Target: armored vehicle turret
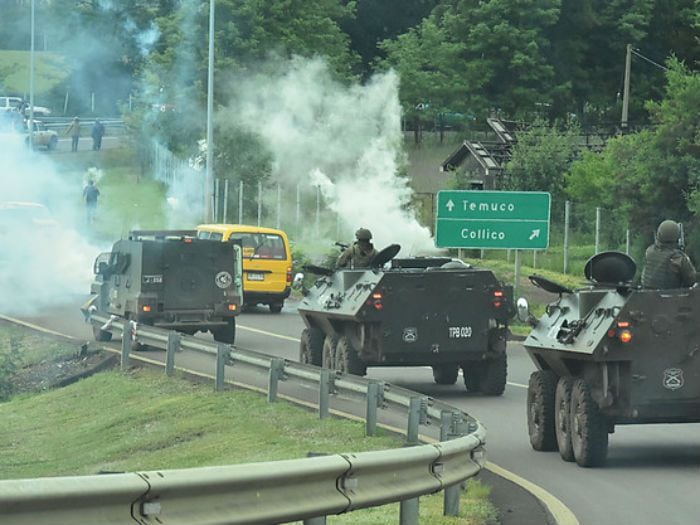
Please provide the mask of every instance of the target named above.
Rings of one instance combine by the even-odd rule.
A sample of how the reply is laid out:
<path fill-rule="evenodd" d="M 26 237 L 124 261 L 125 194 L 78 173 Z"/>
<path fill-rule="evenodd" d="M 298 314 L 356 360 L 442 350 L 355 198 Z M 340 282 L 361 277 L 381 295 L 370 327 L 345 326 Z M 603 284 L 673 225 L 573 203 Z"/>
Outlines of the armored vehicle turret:
<path fill-rule="evenodd" d="M 111 251 L 99 255 L 94 264 L 95 280 L 91 287 L 91 298 L 82 309 L 89 320 L 92 312 L 131 320 L 138 323 L 172 329 L 191 334 L 200 331 L 210 331 L 218 342 L 233 343 L 235 336 L 235 316 L 239 313 L 242 302 L 241 250 L 239 245 L 197 239 L 194 231 L 165 230 L 161 231 L 132 231 L 128 238 L 117 241 Z M 111 332 L 99 323 L 92 323 L 96 340 L 105 341 L 111 339 Z"/>
<path fill-rule="evenodd" d="M 460 261 L 444 257 L 414 258 L 394 258 L 401 247 L 393 244 L 378 253 L 368 268 L 334 270 L 312 266 L 305 269 L 320 276 L 297 307 L 306 327 L 301 336 L 300 361 L 363 376 L 368 366 L 432 366 L 435 383 L 455 384 L 461 367 L 467 390 L 492 395 L 502 395 L 506 383 L 507 365 L 505 353 L 509 319 L 514 315 L 511 287 L 499 282 L 490 270 L 473 267 Z"/>
<path fill-rule="evenodd" d="M 637 268 L 635 262 L 622 252 L 603 252 L 589 259 L 584 272 L 589 284 L 575 291 L 538 276 L 531 276 L 529 280 L 543 289 L 558 295 L 558 299 L 548 305 L 540 320 L 531 319 L 534 328 L 523 344 L 538 369 L 530 376 L 527 399 L 527 413 L 530 442 L 535 451 L 559 450 L 562 459 L 587 467 L 602 465 L 607 457 L 609 433 L 619 424 L 672 423 L 700 422 L 700 334 L 697 320 L 700 316 L 700 291 L 697 287 L 667 290 L 645 289 L 631 284 Z M 526 317 L 527 301 L 518 299 L 518 316 Z"/>

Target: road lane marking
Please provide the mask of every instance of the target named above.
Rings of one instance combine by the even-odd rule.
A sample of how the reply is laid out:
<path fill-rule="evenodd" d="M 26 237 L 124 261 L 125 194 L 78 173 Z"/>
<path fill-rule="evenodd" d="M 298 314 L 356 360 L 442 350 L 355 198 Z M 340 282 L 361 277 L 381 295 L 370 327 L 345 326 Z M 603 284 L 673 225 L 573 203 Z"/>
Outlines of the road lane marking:
<path fill-rule="evenodd" d="M 558 525 L 579 525 L 579 521 L 571 510 L 555 496 L 542 487 L 494 463 L 487 461 L 485 467 L 492 472 L 520 486 L 532 494 L 544 504 L 552 515 Z M 0 319 L 33 329 L 37 331 L 74 340 L 79 340 L 71 336 L 35 325 L 27 322 L 0 314 Z M 299 339 L 250 327 L 240 326 L 242 329 L 257 333 L 290 341 L 299 342 Z M 311 408 L 318 408 L 317 404 L 298 399 L 281 393 L 278 397 Z M 334 409 L 329 409 L 332 414 L 355 421 L 364 422 L 363 418 Z M 267 395 L 267 390 L 237 381 L 226 381 L 228 382 Z M 213 379 L 215 378 L 207 374 L 182 368 L 175 367 L 186 374 Z M 140 356 L 132 354 L 130 357 L 154 365 L 163 367 L 163 363 Z M 379 423 L 378 426 L 399 434 L 403 435 L 406 430 L 393 427 Z M 527 389 L 526 385 L 507 382 L 508 385 Z M 426 436 L 422 436 L 425 441 L 433 442 L 435 440 Z M 121 353 L 115 349 L 107 349 L 112 352 Z"/>
<path fill-rule="evenodd" d="M 299 343 L 301 339 L 293 337 L 275 333 L 243 325 L 237 324 L 237 328 L 256 333 L 272 337 L 290 341 Z"/>

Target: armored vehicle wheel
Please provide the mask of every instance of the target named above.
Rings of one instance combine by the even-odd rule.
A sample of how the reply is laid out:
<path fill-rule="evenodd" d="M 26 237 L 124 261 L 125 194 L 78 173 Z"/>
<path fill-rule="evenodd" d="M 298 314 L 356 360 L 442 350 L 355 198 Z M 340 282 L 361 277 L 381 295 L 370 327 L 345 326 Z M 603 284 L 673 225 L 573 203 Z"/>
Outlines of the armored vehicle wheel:
<path fill-rule="evenodd" d="M 572 445 L 570 427 L 571 388 L 572 390 L 573 379 L 569 377 L 560 377 L 557 383 L 555 394 L 555 411 L 554 415 L 556 439 L 560 455 L 563 460 L 569 462 L 575 461 Z"/>
<path fill-rule="evenodd" d="M 457 382 L 459 368 L 458 365 L 436 365 L 432 367 L 434 380 L 437 384 L 444 385 L 453 385 Z"/>
<path fill-rule="evenodd" d="M 557 378 L 552 371 L 536 371 L 531 374 L 529 381 L 527 396 L 527 417 L 529 437 L 532 448 L 539 451 L 555 451 L 557 445 L 555 431 L 554 413 L 555 409 L 555 389 Z"/>
<path fill-rule="evenodd" d="M 592 397 L 587 383 L 582 379 L 576 379 L 573 384 L 571 394 L 570 420 L 571 438 L 574 457 L 578 465 L 584 467 L 601 466 L 606 460 L 608 447 L 608 427 L 606 419 L 600 412 L 597 405 Z"/>
<path fill-rule="evenodd" d="M 94 337 L 96 341 L 102 342 L 106 342 L 111 341 L 112 337 L 112 333 L 108 331 L 102 330 L 99 325 L 92 324 L 92 328 Z"/>
<path fill-rule="evenodd" d="M 498 396 L 502 395 L 505 389 L 507 377 L 507 358 L 505 353 L 501 353 L 497 358 L 482 362 L 480 368 L 479 389 L 484 395 Z"/>
<path fill-rule="evenodd" d="M 270 303 L 269 306 L 270 312 L 276 314 L 281 312 L 283 308 L 283 303 Z"/>
<path fill-rule="evenodd" d="M 322 355 L 322 367 L 329 369 L 335 369 L 335 360 L 336 346 L 339 338 L 335 335 L 327 335 L 324 340 L 323 344 Z"/>
<path fill-rule="evenodd" d="M 479 389 L 479 380 L 481 372 L 481 363 L 474 361 L 466 364 L 462 366 L 463 377 L 466 390 L 471 393 L 472 392 L 477 392 Z"/>
<path fill-rule="evenodd" d="M 316 366 L 322 366 L 322 361 L 324 334 L 319 328 L 305 328 L 302 333 L 300 343 L 300 352 L 299 361 L 304 364 L 312 364 Z"/>
<path fill-rule="evenodd" d="M 336 347 L 336 354 L 335 358 L 336 370 L 346 373 L 362 376 L 366 375 L 366 366 L 360 359 L 349 338 L 345 336 L 341 336 Z"/>
<path fill-rule="evenodd" d="M 212 334 L 215 341 L 228 344 L 233 344 L 235 340 L 236 327 L 235 322 L 235 318 L 228 318 L 226 326 L 220 327 L 212 330 Z"/>

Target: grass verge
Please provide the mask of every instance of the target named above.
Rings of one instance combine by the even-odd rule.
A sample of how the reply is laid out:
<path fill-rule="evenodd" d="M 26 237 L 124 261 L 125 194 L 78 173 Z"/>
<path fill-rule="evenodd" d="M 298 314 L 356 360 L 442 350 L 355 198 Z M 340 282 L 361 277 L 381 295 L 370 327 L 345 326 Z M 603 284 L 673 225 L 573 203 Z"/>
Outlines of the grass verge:
<path fill-rule="evenodd" d="M 396 448 L 403 444 L 400 438 L 382 431 L 378 437 L 366 438 L 363 424 L 333 418 L 321 421 L 316 414 L 285 402 L 269 403 L 261 395 L 241 390 L 213 393 L 210 385 L 195 384 L 150 370 L 135 369 L 126 374 L 116 371 L 102 372 L 67 387 L 36 394 L 22 394 L 0 405 L 0 418 L 3 422 L 3 438 L 0 442 L 0 471 L 5 479 L 68 475 L 85 475 L 103 472 L 153 470 L 268 461 L 305 457 L 310 452 L 327 454 Z M 462 498 L 462 516 L 454 518 L 442 517 L 442 494 L 421 498 L 421 522 L 438 525 L 483 525 L 497 523 L 497 511 L 489 501 L 489 489 L 473 480 Z M 346 524 L 395 524 L 398 520 L 398 503 L 329 518 L 329 523 Z M 17 329 L 0 327 L 0 341 L 7 341 Z M 51 351 L 50 338 L 36 335 L 47 342 L 46 349 L 31 351 L 37 357 Z M 27 348 L 30 340 L 38 347 L 43 342 L 32 337 L 21 341 L 22 348 Z"/>

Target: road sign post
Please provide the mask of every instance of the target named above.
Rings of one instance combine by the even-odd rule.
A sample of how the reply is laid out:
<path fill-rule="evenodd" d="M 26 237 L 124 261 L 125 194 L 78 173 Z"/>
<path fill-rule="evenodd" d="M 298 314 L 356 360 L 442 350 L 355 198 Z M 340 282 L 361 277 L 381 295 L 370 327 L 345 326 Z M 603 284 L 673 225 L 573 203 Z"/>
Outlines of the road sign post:
<path fill-rule="evenodd" d="M 436 246 L 447 248 L 518 249 L 544 249 L 548 248 L 551 196 L 546 192 L 472 191 L 439 191 L 437 201 L 436 234 Z"/>

